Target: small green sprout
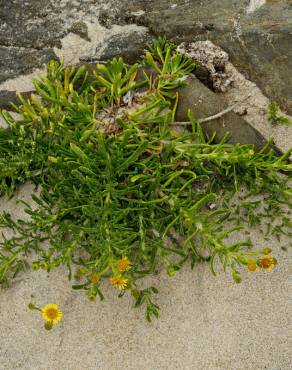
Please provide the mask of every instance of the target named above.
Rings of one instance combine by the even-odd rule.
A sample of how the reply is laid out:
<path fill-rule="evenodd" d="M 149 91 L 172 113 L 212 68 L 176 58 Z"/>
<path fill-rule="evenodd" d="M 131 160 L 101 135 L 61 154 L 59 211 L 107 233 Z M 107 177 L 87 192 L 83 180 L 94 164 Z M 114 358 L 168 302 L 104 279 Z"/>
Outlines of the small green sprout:
<path fill-rule="evenodd" d="M 289 118 L 279 114 L 280 109 L 276 102 L 275 101 L 271 101 L 268 108 L 268 120 L 273 124 L 279 124 L 292 125 L 292 121 Z"/>

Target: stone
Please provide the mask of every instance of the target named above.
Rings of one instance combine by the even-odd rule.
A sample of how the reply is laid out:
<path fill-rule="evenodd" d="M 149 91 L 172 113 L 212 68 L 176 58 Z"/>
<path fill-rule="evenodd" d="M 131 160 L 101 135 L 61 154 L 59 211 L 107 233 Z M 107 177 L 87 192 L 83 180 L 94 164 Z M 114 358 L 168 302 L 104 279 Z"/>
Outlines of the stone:
<path fill-rule="evenodd" d="M 48 48 L 37 50 L 32 48 L 28 48 L 7 46 L 0 46 L 0 83 L 8 79 L 13 78 L 21 74 L 26 74 L 37 68 L 42 66 L 49 61 L 53 59 L 58 60 L 57 56 L 52 49 Z"/>
<path fill-rule="evenodd" d="M 287 113 L 292 113 L 292 3 L 288 0 L 279 1 L 271 0 L 251 8 L 249 1 L 235 0 L 214 0 L 204 1 L 196 0 L 189 2 L 182 0 L 175 1 L 176 7 L 171 7 L 168 0 L 142 0 L 138 1 L 120 1 L 118 5 L 121 9 L 127 8 L 127 12 L 116 12 L 115 23 L 133 22 L 148 27 L 151 33 L 158 35 L 164 35 L 168 38 L 178 43 L 186 41 L 191 42 L 209 40 L 223 48 L 229 55 L 231 61 L 245 77 L 256 83 L 269 98 L 277 101 Z M 142 15 L 134 16 L 139 10 L 144 10 Z"/>
<path fill-rule="evenodd" d="M 183 43 L 178 46 L 178 51 L 185 54 L 195 62 L 196 68 L 194 73 L 200 80 L 204 81 L 201 76 L 201 70 L 207 71 L 207 86 L 212 88 L 215 92 L 225 92 L 228 88 L 228 87 L 232 82 L 232 77 L 226 73 L 226 65 L 229 60 L 229 55 L 219 47 L 215 45 L 209 41 L 200 41 L 189 43 Z M 198 72 L 197 74 L 197 68 L 199 68 Z"/>
<path fill-rule="evenodd" d="M 117 34 L 112 36 L 105 47 L 100 57 L 101 60 L 107 60 L 120 56 L 128 63 L 132 64 L 136 62 L 144 53 L 146 43 L 151 41 L 151 36 L 147 33 L 140 33 L 133 31 L 128 33 L 122 34 Z"/>
<path fill-rule="evenodd" d="M 275 0 L 260 1 L 224 0 L 192 1 L 178 0 L 171 4 L 166 0 L 147 0 L 93 1 L 82 3 L 65 0 L 58 2 L 48 2 L 44 0 L 32 0 L 28 2 L 10 1 L 2 3 L 0 14 L 0 39 L 1 57 L 3 61 L 0 65 L 0 81 L 30 71 L 49 59 L 55 47 L 61 48 L 63 38 L 70 32 L 75 32 L 86 40 L 86 22 L 98 19 L 101 25 L 111 29 L 114 25 L 136 24 L 148 27 L 150 35 L 164 35 L 177 43 L 210 40 L 224 49 L 229 55 L 231 61 L 245 77 L 256 83 L 269 98 L 277 101 L 283 109 L 290 113 L 292 112 L 292 5 L 290 0 L 279 1 Z M 109 58 L 118 52 L 124 55 L 132 54 L 131 60 L 139 55 L 143 48 L 142 44 L 149 36 L 144 39 L 131 34 L 129 39 L 115 34 L 109 41 L 103 52 L 103 58 Z M 16 65 L 11 65 L 12 59 Z M 131 39 L 135 40 L 131 46 Z"/>
<path fill-rule="evenodd" d="M 195 76 L 190 76 L 187 81 L 187 85 L 179 90 L 179 94 L 180 98 L 176 114 L 176 121 L 188 121 L 188 111 L 190 108 L 197 119 L 200 119 L 212 116 L 222 111 L 227 108 L 225 101 L 220 95 L 213 92 L 200 82 Z M 254 144 L 256 151 L 260 150 L 266 143 L 266 140 L 262 134 L 249 124 L 239 115 L 231 111 L 230 112 L 217 119 L 212 120 L 208 122 L 202 123 L 202 127 L 210 138 L 215 131 L 216 133 L 215 142 L 219 142 L 228 131 L 231 135 L 228 143 Z"/>
<path fill-rule="evenodd" d="M 17 96 L 15 91 L 11 91 L 3 90 L 1 91 L 0 92 L 0 108 L 8 110 L 13 110 L 11 106 L 11 103 L 18 104 L 20 104 L 20 102 Z M 27 92 L 23 92 L 22 95 L 25 99 L 29 98 L 31 94 L 34 91 L 29 91 Z"/>
<path fill-rule="evenodd" d="M 102 22 L 103 9 L 110 9 L 111 13 L 115 14 L 114 1 L 94 0 L 83 2 L 64 0 L 53 2 L 49 2 L 45 0 L 31 0 L 26 2 L 16 1 L 7 1 L 1 4 L 0 13 L 0 83 L 23 74 L 28 74 L 51 59 L 63 58 L 66 64 L 77 63 L 81 60 L 86 61 L 98 61 L 102 52 L 104 58 L 109 58 L 120 53 L 131 61 L 139 57 L 146 43 L 149 39 L 149 35 L 144 27 L 138 27 L 133 24 L 122 27 L 109 25 L 111 31 L 105 28 L 107 22 Z M 111 17 L 109 23 L 113 22 Z M 101 23 L 97 23 L 99 18 Z"/>

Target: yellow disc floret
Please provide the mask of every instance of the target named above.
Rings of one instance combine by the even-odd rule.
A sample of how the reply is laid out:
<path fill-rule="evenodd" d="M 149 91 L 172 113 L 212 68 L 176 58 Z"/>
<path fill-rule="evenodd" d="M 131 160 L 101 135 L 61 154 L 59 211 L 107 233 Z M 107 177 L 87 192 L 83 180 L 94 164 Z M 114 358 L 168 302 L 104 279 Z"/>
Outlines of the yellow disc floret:
<path fill-rule="evenodd" d="M 128 279 L 124 278 L 120 275 L 119 275 L 112 277 L 110 280 L 112 285 L 116 287 L 121 290 L 127 289 L 126 288 L 128 283 Z"/>
<path fill-rule="evenodd" d="M 276 265 L 277 264 L 277 260 L 269 255 L 264 255 L 260 257 L 259 262 L 259 266 L 265 270 L 267 271 L 271 271 Z"/>
<path fill-rule="evenodd" d="M 117 261 L 117 266 L 119 270 L 119 271 L 124 272 L 129 271 L 131 267 L 131 263 L 129 259 L 127 258 L 129 257 L 123 257 L 123 258 Z"/>
<path fill-rule="evenodd" d="M 248 271 L 253 272 L 258 272 L 259 270 L 258 268 L 255 260 L 248 260 L 247 262 L 247 266 L 246 264 Z"/>
<path fill-rule="evenodd" d="M 62 318 L 62 313 L 57 304 L 46 304 L 41 310 L 42 315 L 45 320 L 54 324 L 57 324 Z"/>

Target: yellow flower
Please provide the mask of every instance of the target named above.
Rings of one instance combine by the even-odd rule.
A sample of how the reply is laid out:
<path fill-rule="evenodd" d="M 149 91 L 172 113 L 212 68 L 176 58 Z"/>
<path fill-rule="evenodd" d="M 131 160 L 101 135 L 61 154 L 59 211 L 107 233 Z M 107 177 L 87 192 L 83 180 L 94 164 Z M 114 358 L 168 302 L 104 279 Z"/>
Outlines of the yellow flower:
<path fill-rule="evenodd" d="M 116 287 L 121 290 L 123 290 L 127 287 L 128 281 L 128 279 L 124 278 L 120 275 L 116 276 L 115 276 L 110 279 L 112 285 Z"/>
<path fill-rule="evenodd" d="M 48 322 L 53 323 L 51 324 L 56 324 L 60 321 L 62 317 L 62 313 L 57 304 L 46 304 L 41 310 L 42 315 L 44 319 Z"/>
<path fill-rule="evenodd" d="M 248 271 L 253 272 L 257 272 L 260 270 L 257 267 L 256 261 L 252 260 L 248 260 L 247 263 L 247 267 Z"/>
<path fill-rule="evenodd" d="M 90 278 L 90 280 L 92 284 L 96 284 L 100 281 L 101 277 L 99 273 L 93 273 Z"/>
<path fill-rule="evenodd" d="M 277 260 L 269 255 L 264 255 L 260 257 L 259 262 L 259 266 L 265 270 L 267 271 L 271 271 L 275 266 L 277 264 Z"/>
<path fill-rule="evenodd" d="M 131 264 L 128 258 L 129 257 L 123 257 L 123 258 L 117 261 L 117 266 L 120 271 L 123 272 L 129 271 L 131 267 Z"/>

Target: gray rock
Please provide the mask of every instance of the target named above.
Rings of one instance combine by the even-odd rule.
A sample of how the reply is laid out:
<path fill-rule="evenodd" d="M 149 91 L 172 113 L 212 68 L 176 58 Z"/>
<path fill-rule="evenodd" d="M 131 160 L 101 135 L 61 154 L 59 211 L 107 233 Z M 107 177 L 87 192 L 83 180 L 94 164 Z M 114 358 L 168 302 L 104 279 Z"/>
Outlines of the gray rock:
<path fill-rule="evenodd" d="M 51 59 L 56 59 L 53 47 L 62 48 L 61 40 L 71 31 L 86 39 L 87 39 L 87 27 L 83 20 L 82 16 L 86 15 L 94 17 L 101 5 L 103 0 L 90 0 L 83 2 L 66 0 L 58 1 L 36 0 L 29 0 L 27 1 L 1 1 L 0 10 L 0 83 L 5 80 L 19 75 L 28 73 L 33 69 L 39 67 Z"/>
<path fill-rule="evenodd" d="M 247 13 L 247 7 L 250 1 L 234 0 L 208 0 L 203 1 L 195 0 L 191 1 L 175 0 L 176 7 L 172 6 L 167 0 L 151 0 L 129 1 L 119 1 L 119 8 L 128 9 L 127 15 L 124 11 L 117 12 L 115 23 L 135 22 L 141 25 L 147 26 L 152 33 L 164 35 L 175 42 L 209 40 L 222 47 L 230 56 L 231 61 L 245 77 L 255 82 L 268 97 L 277 101 L 290 113 L 292 112 L 292 6 L 291 0 L 269 0 L 261 7 L 252 13 Z M 144 14 L 134 15 L 139 10 L 143 10 Z"/>
<path fill-rule="evenodd" d="M 213 92 L 204 85 L 195 77 L 188 77 L 188 84 L 179 91 L 180 99 L 176 115 L 176 121 L 188 121 L 188 109 L 191 109 L 194 115 L 198 119 L 200 119 L 215 115 L 227 108 L 226 104 L 221 96 Z M 231 136 L 229 140 L 230 143 L 254 144 L 256 150 L 260 150 L 266 143 L 266 139 L 255 128 L 250 125 L 240 116 L 232 111 L 219 118 L 201 124 L 202 126 L 210 138 L 215 131 L 216 133 L 215 142 L 220 141 L 227 132 L 231 133 Z"/>
<path fill-rule="evenodd" d="M 83 38 L 87 38 L 86 24 L 78 18 L 82 15 L 99 17 L 100 23 L 109 28 L 114 24 L 130 24 L 134 23 L 148 27 L 151 34 L 165 35 L 178 43 L 185 41 L 196 41 L 209 39 L 223 48 L 230 56 L 231 62 L 249 79 L 255 82 L 267 96 L 279 102 L 282 108 L 292 113 L 292 5 L 291 0 L 269 0 L 255 12 L 247 13 L 249 0 L 191 0 L 176 0 L 173 4 L 166 0 L 122 0 L 118 2 L 111 0 L 104 0 L 81 2 L 72 2 L 65 0 L 58 2 L 50 2 L 43 0 L 31 0 L 26 2 L 16 1 L 5 1 L 1 3 L 0 16 L 0 55 L 0 81 L 31 70 L 51 58 L 53 47 L 61 48 L 61 39 L 70 32 L 78 33 Z M 143 49 L 142 44 L 146 41 L 140 36 L 130 35 L 130 38 L 114 36 L 104 51 L 103 58 L 110 58 L 116 54 L 129 55 L 129 61 L 137 58 Z M 208 77 L 203 74 L 202 78 L 208 84 Z"/>
<path fill-rule="evenodd" d="M 4 81 L 9 78 L 13 78 L 18 75 L 22 74 L 26 74 L 30 72 L 34 69 L 40 67 L 44 64 L 53 59 L 58 61 L 58 59 L 53 50 L 49 48 L 46 48 L 38 50 L 30 47 L 26 48 L 21 47 L 1 46 L 0 44 L 0 83 Z"/>
<path fill-rule="evenodd" d="M 151 42 L 151 36 L 147 33 L 139 33 L 134 31 L 126 34 L 119 34 L 115 35 L 110 39 L 103 52 L 100 58 L 102 60 L 107 60 L 117 56 L 121 56 L 125 61 L 129 63 L 133 63 L 137 61 L 144 52 L 145 47 L 147 42 Z"/>
<path fill-rule="evenodd" d="M 13 110 L 12 106 L 11 108 L 11 103 L 17 104 L 16 105 L 21 103 L 18 98 L 15 91 L 11 91 L 3 90 L 1 91 L 0 92 L 0 110 L 1 108 L 4 109 Z M 26 92 L 22 92 L 21 95 L 26 99 L 28 99 L 33 91 L 30 91 Z"/>
<path fill-rule="evenodd" d="M 57 14 L 61 12 L 53 2 L 43 0 L 31 0 L 27 1 L 1 1 L 0 18 L 0 45 L 39 49 L 56 46 L 60 47 L 61 45 L 59 40 L 65 34 L 64 25 L 59 20 Z"/>

